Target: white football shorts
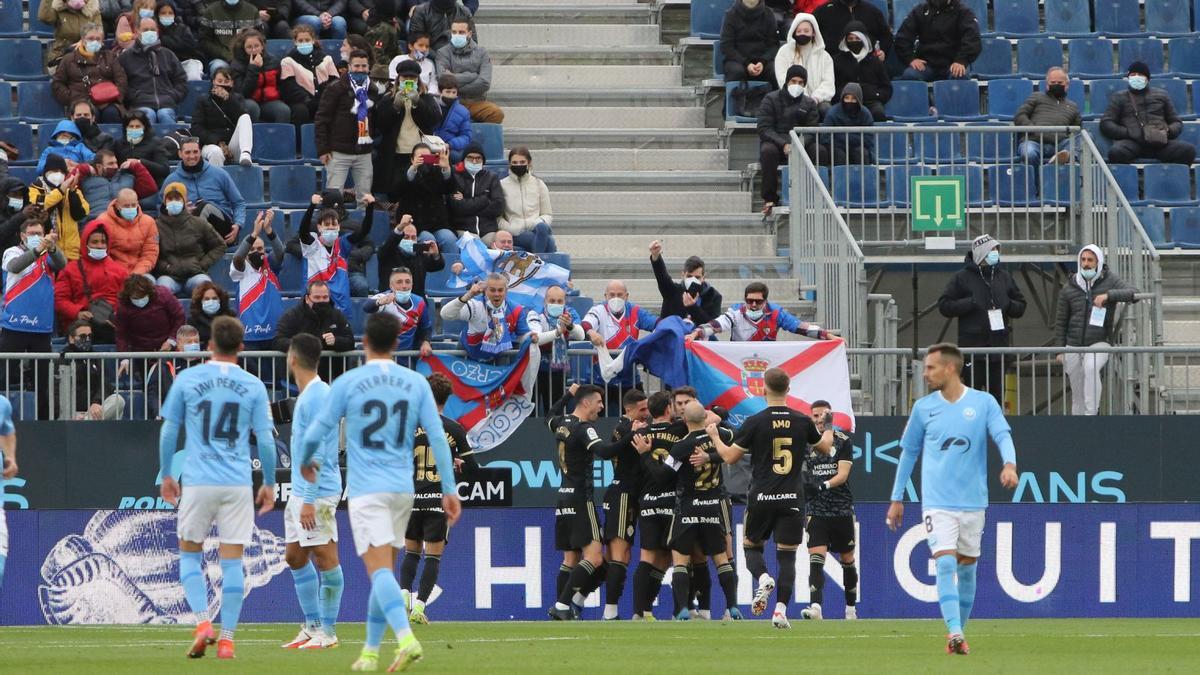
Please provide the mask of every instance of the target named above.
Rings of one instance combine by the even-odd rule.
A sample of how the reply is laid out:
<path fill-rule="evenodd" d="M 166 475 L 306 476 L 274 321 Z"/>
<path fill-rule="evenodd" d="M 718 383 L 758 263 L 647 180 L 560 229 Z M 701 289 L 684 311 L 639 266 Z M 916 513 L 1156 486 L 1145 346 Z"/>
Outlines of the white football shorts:
<path fill-rule="evenodd" d="M 336 519 L 336 511 L 339 500 L 339 496 L 330 496 L 317 498 L 314 503 L 316 511 L 316 527 L 312 530 L 307 530 L 301 525 L 300 516 L 303 500 L 293 493 L 288 502 L 285 512 L 285 543 L 298 543 L 303 547 L 318 546 L 338 541 L 338 531 Z"/>
<path fill-rule="evenodd" d="M 931 553 L 937 553 L 941 551 L 954 550 L 960 555 L 976 558 L 981 556 L 981 544 L 985 521 L 985 511 L 955 511 L 932 509 L 923 511 L 923 519 L 927 534 L 927 540 Z"/>
<path fill-rule="evenodd" d="M 207 538 L 215 522 L 219 541 L 223 544 L 239 544 L 245 546 L 252 544 L 254 509 L 253 497 L 250 486 L 183 486 L 177 517 L 177 533 L 180 540 L 202 544 Z"/>
<path fill-rule="evenodd" d="M 405 543 L 405 534 L 414 503 L 414 495 L 397 493 L 372 493 L 349 499 L 349 517 L 357 555 L 361 556 L 372 546 L 391 546 L 402 548 Z"/>

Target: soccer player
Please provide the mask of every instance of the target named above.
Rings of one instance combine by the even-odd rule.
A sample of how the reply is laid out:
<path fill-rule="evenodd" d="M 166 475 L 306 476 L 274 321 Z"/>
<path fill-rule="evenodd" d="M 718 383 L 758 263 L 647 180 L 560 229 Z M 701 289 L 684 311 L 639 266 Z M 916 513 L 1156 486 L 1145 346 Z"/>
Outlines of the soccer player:
<path fill-rule="evenodd" d="M 633 442 L 641 454 L 643 469 L 638 524 L 640 531 L 640 562 L 634 573 L 633 580 L 634 619 L 655 620 L 652 612 L 653 604 L 660 591 L 663 579 L 671 562 L 668 537 L 675 506 L 675 475 L 654 470 L 668 458 L 672 447 L 687 433 L 686 425 L 674 420 L 674 408 L 670 392 L 659 391 L 648 398 L 648 412 L 652 421 L 643 433 L 649 440 L 649 444 Z"/>
<path fill-rule="evenodd" d="M 286 561 L 291 571 L 305 622 L 296 638 L 281 646 L 291 649 L 316 649 L 337 647 L 336 626 L 344 585 L 344 576 L 338 557 L 336 511 L 342 492 L 342 483 L 338 460 L 338 436 L 334 429 L 323 440 L 319 449 L 321 469 L 315 482 L 304 479 L 299 462 L 292 463 L 292 489 L 285 514 Z M 301 392 L 295 404 L 291 429 L 291 448 L 301 449 L 308 428 L 324 408 L 330 387 L 318 377 L 317 368 L 322 349 L 322 342 L 312 334 L 300 333 L 293 338 L 287 355 L 287 365 Z"/>
<path fill-rule="evenodd" d="M 442 483 L 425 430 L 419 427 L 414 444 L 414 483 L 415 497 L 413 513 L 408 523 L 405 539 L 405 554 L 401 566 L 401 589 L 409 594 L 424 552 L 424 562 L 416 599 L 410 603 L 410 622 L 418 624 L 429 624 L 424 609 L 437 582 L 441 559 L 448 541 L 448 523 L 442 504 Z M 441 419 L 456 471 L 474 472 L 478 467 L 464 429 L 457 421 L 442 414 L 446 403 L 452 393 L 452 383 L 444 374 L 434 373 L 427 378 Z"/>
<path fill-rule="evenodd" d="M 346 418 L 347 476 L 350 521 L 357 554 L 362 558 L 371 582 L 365 645 L 351 669 L 355 671 L 375 671 L 378 666 L 378 654 L 385 628 L 390 624 L 399 643 L 389 672 L 404 670 L 423 657 L 422 649 L 411 629 L 401 589 L 393 573 L 397 549 L 402 547 L 414 500 L 413 467 L 415 431 L 419 427 L 425 429 L 442 484 L 442 504 L 449 526 L 456 522 L 462 510 L 453 477 L 453 465 L 442 422 L 427 380 L 394 362 L 392 355 L 400 333 L 399 319 L 389 314 L 375 314 L 367 319 L 364 343 L 366 362 L 333 381 L 323 413 L 306 430 L 301 460 L 306 480 L 313 480 L 319 470 L 324 439 Z"/>
<path fill-rule="evenodd" d="M 213 359 L 180 372 L 160 412 L 163 419 L 159 440 L 161 497 L 178 508 L 177 531 L 180 548 L 180 578 L 188 605 L 198 620 L 188 657 L 201 658 L 213 640 L 203 562 L 203 544 L 215 521 L 220 542 L 219 552 L 222 581 L 218 659 L 235 658 L 233 638 L 242 607 L 244 591 L 243 547 L 252 543 L 254 517 L 249 432 L 254 430 L 264 480 L 257 493 L 260 516 L 273 509 L 276 459 L 273 426 L 265 384 L 239 367 L 236 359 L 245 339 L 242 324 L 232 317 L 217 317 L 213 322 L 209 347 Z M 186 430 L 185 458 L 181 473 L 183 489 L 175 478 L 172 467 L 181 424 Z"/>
<path fill-rule="evenodd" d="M 12 418 L 12 409 L 10 401 L 6 397 L 0 396 L 0 446 L 3 456 L 3 464 L 2 475 L 4 479 L 10 479 L 16 476 L 18 472 L 18 467 L 16 459 L 16 436 Z M 8 550 L 8 538 L 6 518 L 2 508 L 0 508 L 0 587 L 2 587 L 4 572 Z M 0 481 L 0 503 L 3 503 L 3 495 L 4 483 Z"/>
<path fill-rule="evenodd" d="M 856 610 L 858 571 L 855 565 L 855 529 L 853 500 L 848 481 L 853 462 L 853 444 L 849 436 L 837 429 L 833 429 L 833 446 L 825 451 L 813 445 L 806 454 L 809 481 L 805 484 L 809 563 L 810 606 L 801 612 L 802 618 L 819 620 L 823 618 L 821 609 L 825 577 L 824 564 L 827 550 L 837 554 L 842 567 L 844 592 L 846 606 L 845 619 L 852 620 L 857 618 Z M 831 425 L 825 418 L 832 408 L 827 401 L 819 400 L 811 404 L 812 421 L 820 431 L 830 431 Z"/>
<path fill-rule="evenodd" d="M 690 587 L 694 597 L 696 611 L 691 615 L 693 619 L 710 619 L 712 581 L 708 566 L 708 557 L 696 552 L 690 564 Z M 695 387 L 681 386 L 671 390 L 671 397 L 678 434 L 680 439 L 688 433 L 686 424 L 683 420 L 687 403 L 697 400 Z M 732 559 L 732 530 L 727 533 L 727 553 Z M 730 513 L 732 506 L 722 487 L 722 495 L 726 508 Z"/>
<path fill-rule="evenodd" d="M 791 379 L 783 369 L 770 368 L 764 374 L 767 407 L 746 419 L 729 446 L 723 441 L 715 424 L 705 430 L 725 463 L 736 464 L 747 453 L 751 454 L 752 474 L 748 504 L 744 517 L 743 549 L 747 568 L 759 584 L 750 609 L 755 616 L 763 613 L 776 586 L 775 580 L 769 575 L 764 556 L 765 543 L 770 537 L 775 539 L 779 578 L 779 592 L 771 622 L 778 629 L 791 628 L 787 616 L 787 604 L 794 588 L 796 551 L 803 539 L 803 480 L 804 446 L 811 445 L 825 453 L 833 446 L 833 432 L 820 433 L 809 418 L 790 409 L 786 404 Z"/>
<path fill-rule="evenodd" d="M 922 458 L 922 513 L 929 547 L 935 562 L 939 605 L 948 631 L 947 654 L 969 654 L 963 632 L 974 603 L 976 584 L 976 563 L 980 555 L 985 511 L 988 501 L 986 441 L 990 438 L 998 447 L 1003 463 L 999 482 L 1010 491 L 1017 486 L 1016 453 L 1008 424 L 998 403 L 989 393 L 966 387 L 960 379 L 964 356 L 956 345 L 941 343 L 929 348 L 924 367 L 924 379 L 932 393 L 916 401 L 900 443 L 902 450 L 885 523 L 894 531 L 901 527 L 904 510 L 903 494 L 919 454 Z"/>
<path fill-rule="evenodd" d="M 555 534 L 556 549 L 563 551 L 563 562 L 559 572 L 556 603 L 547 610 L 553 620 L 573 620 L 579 618 L 578 614 L 587 595 L 596 588 L 598 577 L 597 572 L 603 564 L 601 534 L 592 494 L 593 454 L 613 455 L 615 442 L 603 442 L 594 425 L 604 408 L 603 391 L 596 385 L 574 383 L 552 407 L 548 427 L 555 434 L 562 478 L 556 511 Z M 564 414 L 566 407 L 573 398 L 575 404 L 572 414 Z"/>
<path fill-rule="evenodd" d="M 606 549 L 606 567 L 604 620 L 618 620 L 618 604 L 626 582 L 628 565 L 631 557 L 631 544 L 635 530 L 635 518 L 638 511 L 637 503 L 642 475 L 641 459 L 631 443 L 634 424 L 641 423 L 643 427 L 648 419 L 647 396 L 639 389 L 629 389 L 622 398 L 623 414 L 613 432 L 613 444 L 600 447 L 613 450 L 611 455 L 596 452 L 597 457 L 611 460 L 613 467 L 613 480 L 605 493 L 603 502 L 604 522 L 603 536 Z"/>

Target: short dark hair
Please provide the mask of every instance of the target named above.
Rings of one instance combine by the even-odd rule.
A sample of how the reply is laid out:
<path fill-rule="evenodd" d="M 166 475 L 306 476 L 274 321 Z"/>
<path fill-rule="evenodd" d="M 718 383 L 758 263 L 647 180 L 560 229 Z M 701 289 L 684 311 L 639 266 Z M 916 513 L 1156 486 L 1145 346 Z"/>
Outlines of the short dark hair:
<path fill-rule="evenodd" d="M 702 259 L 698 256 L 693 255 L 687 258 L 684 264 L 685 273 L 690 273 L 695 271 L 698 269 L 704 269 L 705 265 Z"/>
<path fill-rule="evenodd" d="M 956 365 L 956 369 L 961 373 L 963 365 L 964 358 L 962 353 L 958 346 L 952 343 L 948 343 L 944 342 L 935 344 L 929 347 L 927 351 L 928 355 L 941 354 L 944 358 L 948 358 Z"/>
<path fill-rule="evenodd" d="M 427 379 L 434 397 L 436 405 L 441 406 L 445 404 L 453 392 L 453 387 L 452 383 L 448 377 L 441 373 L 432 373 Z"/>
<path fill-rule="evenodd" d="M 577 402 L 594 394 L 599 394 L 603 401 L 603 396 L 604 392 L 602 388 L 593 384 L 581 384 L 578 388 L 574 397 Z"/>
<path fill-rule="evenodd" d="M 210 82 L 215 79 L 216 75 L 222 75 L 232 81 L 234 80 L 233 72 L 230 67 L 222 66 L 216 69 L 211 75 Z M 311 26 L 307 28 L 311 30 Z"/>
<path fill-rule="evenodd" d="M 329 286 L 328 282 L 322 279 L 318 278 L 314 278 L 307 283 L 305 294 L 306 296 L 310 294 L 313 289 L 319 287 L 323 287 L 328 288 Z"/>
<path fill-rule="evenodd" d="M 377 353 L 394 351 L 400 332 L 400 324 L 398 318 L 391 314 L 381 312 L 370 315 L 366 323 L 364 337 L 364 342 L 367 347 Z"/>
<path fill-rule="evenodd" d="M 670 393 L 666 391 L 659 391 L 651 395 L 648 400 L 648 406 L 650 415 L 656 418 L 665 415 L 672 405 L 672 397 Z"/>
<path fill-rule="evenodd" d="M 429 39 L 432 43 L 432 37 L 429 33 L 422 32 L 408 34 L 407 39 L 408 44 L 412 45 L 411 44 L 422 38 Z"/>
<path fill-rule="evenodd" d="M 686 386 L 675 387 L 670 393 L 672 401 L 676 395 L 682 394 L 690 396 L 693 398 L 698 398 L 697 391 L 693 386 Z"/>
<path fill-rule="evenodd" d="M 810 409 L 823 408 L 828 408 L 832 409 L 831 405 L 828 401 L 821 399 L 811 402 Z"/>
<path fill-rule="evenodd" d="M 292 338 L 289 349 L 295 356 L 297 366 L 305 370 L 313 371 L 317 368 L 322 349 L 322 342 L 315 336 L 308 333 L 299 333 Z"/>
<path fill-rule="evenodd" d="M 765 371 L 764 378 L 768 393 L 777 394 L 785 394 L 789 391 L 791 379 L 787 372 L 780 368 L 774 367 Z"/>
<path fill-rule="evenodd" d="M 355 49 L 350 52 L 349 57 L 347 63 L 357 58 L 366 59 L 369 63 L 371 60 L 371 55 L 366 51 L 359 49 Z"/>
<path fill-rule="evenodd" d="M 73 115 L 76 108 L 81 104 L 86 104 L 89 108 L 91 115 L 95 118 L 98 114 L 97 108 L 90 100 L 81 98 L 70 103 L 67 107 L 68 114 Z"/>
<path fill-rule="evenodd" d="M 622 398 L 622 405 L 625 410 L 636 406 L 643 401 L 647 400 L 647 397 L 645 393 L 638 389 L 631 389 L 626 391 Z"/>
<path fill-rule="evenodd" d="M 331 219 L 338 223 L 340 228 L 340 215 L 336 208 L 325 208 L 320 211 L 316 222 L 319 224 Z"/>
<path fill-rule="evenodd" d="M 103 158 L 111 156 L 115 161 L 116 157 L 114 150 L 103 148 L 96 151 L 94 158 L 97 164 L 100 164 L 103 160 Z"/>
<path fill-rule="evenodd" d="M 209 348 L 213 353 L 224 356 L 232 356 L 236 355 L 244 340 L 244 328 L 241 322 L 236 318 L 228 316 L 218 316 L 213 321 L 211 329 L 211 336 L 209 342 Z"/>
<path fill-rule="evenodd" d="M 68 336 L 73 337 L 77 335 L 79 329 L 83 327 L 91 327 L 90 321 L 80 320 L 75 320 L 68 328 Z"/>
<path fill-rule="evenodd" d="M 23 233 L 27 231 L 30 227 L 35 225 L 45 227 L 47 225 L 40 220 L 36 219 L 27 219 L 22 222 L 20 226 L 20 232 Z"/>
<path fill-rule="evenodd" d="M 531 152 L 527 146 L 518 146 L 511 148 L 508 154 L 508 160 L 511 161 L 514 156 L 521 156 L 525 157 L 527 161 L 532 162 Z"/>
<path fill-rule="evenodd" d="M 411 154 L 415 154 L 418 149 L 424 149 L 432 152 L 432 148 L 428 144 L 424 142 L 420 142 L 413 145 L 412 149 Z"/>
<path fill-rule="evenodd" d="M 450 89 L 458 90 L 459 84 L 457 77 L 453 73 L 445 72 L 438 76 L 437 83 L 439 90 Z"/>
<path fill-rule="evenodd" d="M 751 293 L 761 293 L 765 302 L 769 296 L 769 290 L 766 284 L 760 281 L 755 281 L 748 284 L 745 288 L 743 296 L 748 295 Z"/>
<path fill-rule="evenodd" d="M 155 295 L 155 284 L 146 277 L 138 274 L 128 276 L 118 296 L 119 302 L 129 302 L 134 295 L 152 297 Z"/>

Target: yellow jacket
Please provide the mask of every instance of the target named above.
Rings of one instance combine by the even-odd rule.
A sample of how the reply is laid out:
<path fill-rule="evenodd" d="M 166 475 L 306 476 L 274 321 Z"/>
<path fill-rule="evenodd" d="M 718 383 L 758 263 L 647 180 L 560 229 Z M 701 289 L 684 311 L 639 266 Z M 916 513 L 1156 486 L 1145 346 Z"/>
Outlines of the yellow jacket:
<path fill-rule="evenodd" d="M 31 183 L 28 190 L 29 203 L 41 205 L 49 218 L 46 223 L 47 232 L 52 229 L 58 232 L 58 246 L 64 253 L 69 261 L 80 258 L 80 234 L 81 226 L 87 215 L 90 207 L 83 195 L 82 190 L 76 187 L 64 193 L 61 188 L 49 186 L 41 177 Z"/>

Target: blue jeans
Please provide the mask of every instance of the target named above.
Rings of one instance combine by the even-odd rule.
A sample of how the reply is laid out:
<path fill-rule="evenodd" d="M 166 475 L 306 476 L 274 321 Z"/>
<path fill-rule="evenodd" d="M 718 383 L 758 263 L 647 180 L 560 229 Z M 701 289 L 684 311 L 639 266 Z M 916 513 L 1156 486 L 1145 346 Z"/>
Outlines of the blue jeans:
<path fill-rule="evenodd" d="M 454 231 L 446 228 L 442 228 L 433 232 L 432 236 L 437 243 L 442 254 L 459 255 L 458 238 Z"/>
<path fill-rule="evenodd" d="M 961 78 L 951 77 L 948 66 L 943 68 L 935 68 L 927 64 L 923 71 L 918 71 L 910 66 L 905 69 L 898 79 L 905 80 L 917 80 L 927 82 L 954 79 L 967 79 L 970 75 L 970 70 Z"/>
<path fill-rule="evenodd" d="M 291 109 L 287 104 L 279 100 L 262 103 L 252 100 L 244 100 L 246 113 L 254 123 L 261 121 L 271 123 L 291 123 Z"/>
<path fill-rule="evenodd" d="M 345 18 L 341 16 L 333 16 L 331 24 L 328 29 L 323 29 L 319 15 L 304 15 L 295 19 L 295 23 L 309 25 L 320 38 L 343 39 L 347 34 L 347 22 Z"/>
<path fill-rule="evenodd" d="M 514 237 L 514 246 L 531 253 L 557 253 L 557 247 L 550 226 L 540 220 L 533 228 Z"/>
<path fill-rule="evenodd" d="M 1069 141 L 1065 141 L 1056 145 L 1048 143 L 1044 144 L 1030 140 L 1025 140 L 1020 143 L 1017 148 L 1017 156 L 1021 158 L 1023 162 L 1030 165 L 1039 166 L 1045 163 L 1051 157 L 1059 151 L 1069 149 Z"/>
<path fill-rule="evenodd" d="M 186 290 L 188 297 L 199 284 L 212 279 L 206 274 L 201 273 L 190 277 L 182 284 L 169 276 L 162 276 L 155 279 L 156 284 L 167 289 L 173 294 L 177 295 L 182 291 Z"/>
<path fill-rule="evenodd" d="M 177 121 L 176 111 L 171 108 L 165 108 L 156 110 L 148 107 L 141 107 L 136 110 L 144 112 L 151 124 L 155 125 L 166 124 L 175 125 Z"/>

